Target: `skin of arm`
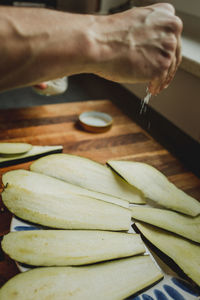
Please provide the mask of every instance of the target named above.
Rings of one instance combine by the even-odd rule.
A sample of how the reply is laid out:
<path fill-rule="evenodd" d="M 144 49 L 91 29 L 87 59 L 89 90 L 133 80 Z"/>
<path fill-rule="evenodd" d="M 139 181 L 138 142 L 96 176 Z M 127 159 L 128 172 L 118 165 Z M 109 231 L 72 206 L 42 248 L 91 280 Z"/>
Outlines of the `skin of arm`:
<path fill-rule="evenodd" d="M 180 43 L 180 36 L 182 29 L 182 23 L 179 18 L 175 16 L 173 7 L 168 4 L 157 4 L 141 8 L 134 8 L 122 13 L 106 16 L 73 14 L 69 13 L 37 8 L 0 7 L 0 91 L 18 87 L 35 85 L 48 80 L 80 73 L 93 73 L 115 82 L 150 82 L 149 88 L 154 95 L 170 83 L 181 60 Z"/>

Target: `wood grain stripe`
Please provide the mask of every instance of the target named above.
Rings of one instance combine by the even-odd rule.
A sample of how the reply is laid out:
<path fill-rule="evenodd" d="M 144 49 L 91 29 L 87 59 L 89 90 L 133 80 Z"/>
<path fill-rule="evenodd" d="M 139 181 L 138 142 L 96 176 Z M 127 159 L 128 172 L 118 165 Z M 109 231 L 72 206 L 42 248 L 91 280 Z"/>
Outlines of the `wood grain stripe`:
<path fill-rule="evenodd" d="M 74 103 L 65 103 L 46 105 L 38 106 L 34 106 L 30 108 L 13 109 L 3 110 L 3 113 L 0 114 L 0 122 L 14 121 L 26 120 L 43 118 L 48 117 L 67 116 L 76 114 L 77 115 L 85 111 L 96 110 L 112 114 L 113 116 L 121 114 L 120 109 L 112 104 L 113 103 L 107 100 L 90 101 L 78 102 L 78 104 Z"/>
<path fill-rule="evenodd" d="M 59 123 L 55 124 L 43 124 L 42 127 L 38 126 L 28 126 L 24 128 L 13 128 L 9 125 L 8 127 L 11 127 L 0 131 L 0 140 L 15 139 L 20 138 L 30 137 L 30 129 L 32 137 L 43 135 L 45 135 L 44 140 L 46 136 L 51 135 L 57 134 L 58 135 L 69 134 L 73 132 L 73 136 L 82 137 L 83 135 L 86 136 L 91 137 L 91 133 L 85 131 L 81 128 L 77 126 L 77 118 L 75 121 Z M 106 136 L 114 133 L 116 135 L 120 132 L 138 132 L 142 130 L 128 118 L 117 116 L 114 119 L 114 123 L 111 129 L 107 132 L 106 132 Z M 101 134 L 98 136 L 104 136 L 105 134 Z"/>
<path fill-rule="evenodd" d="M 57 124 L 69 122 L 73 122 L 77 121 L 78 117 L 78 115 L 72 115 L 68 116 L 60 116 L 43 118 L 35 119 L 27 119 L 9 122 L 0 122 L 0 128 L 1 130 L 14 129 L 19 129 L 36 126 L 41 126 L 51 124 Z"/>
<path fill-rule="evenodd" d="M 90 139 L 74 143 L 75 142 L 70 143 L 66 143 L 63 145 L 65 149 L 71 152 L 72 151 L 85 151 L 89 149 L 91 149 L 89 150 L 98 149 L 110 147 L 115 147 L 124 145 L 128 145 L 147 141 L 149 139 L 142 133 L 131 133 L 129 134 L 125 134 L 106 138 L 98 139 L 94 139 L 90 140 Z"/>
<path fill-rule="evenodd" d="M 123 158 L 123 155 L 133 155 L 137 153 L 144 153 L 145 146 L 146 147 L 148 147 L 149 151 L 158 151 L 162 149 L 160 145 L 153 142 L 149 140 L 144 142 L 132 143 L 127 145 L 123 145 L 110 147 L 98 148 L 100 149 L 94 148 L 93 149 L 89 148 L 84 150 L 79 148 L 75 150 L 75 146 L 74 149 L 70 151 L 67 147 L 68 146 L 65 147 L 63 152 L 68 153 L 79 155 L 96 160 L 102 163 L 106 163 L 107 160 L 112 159 L 116 159 L 120 157 Z"/>

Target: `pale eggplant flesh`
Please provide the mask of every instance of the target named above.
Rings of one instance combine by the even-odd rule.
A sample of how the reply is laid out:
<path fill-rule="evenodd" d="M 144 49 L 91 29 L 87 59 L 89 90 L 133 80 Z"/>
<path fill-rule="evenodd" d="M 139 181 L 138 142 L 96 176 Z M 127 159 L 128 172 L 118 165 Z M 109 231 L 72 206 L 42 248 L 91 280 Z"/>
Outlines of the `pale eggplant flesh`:
<path fill-rule="evenodd" d="M 127 183 L 127 182 L 106 166 L 89 159 L 82 157 L 74 155 L 68 154 L 56 154 L 47 157 L 39 159 L 33 163 L 30 167 L 32 171 L 45 174 L 65 181 L 81 187 L 90 190 L 101 193 L 110 195 L 121 199 L 129 201 L 131 203 L 144 204 L 145 200 L 142 193 L 136 188 Z"/>
<path fill-rule="evenodd" d="M 108 160 L 108 165 L 124 178 L 128 183 L 136 187 L 143 193 L 145 197 L 150 199 L 155 202 L 155 203 L 172 210 L 180 212 L 184 214 L 192 216 L 196 216 L 200 214 L 200 202 L 189 195 L 177 187 L 167 179 L 168 178 L 155 168 L 147 164 L 139 162 L 127 161 L 120 161 Z"/>
<path fill-rule="evenodd" d="M 200 216 L 192 217 L 185 215 L 172 211 L 161 209 L 156 208 L 144 207 L 134 206 L 136 207 L 132 207 L 132 218 L 161 228 L 182 236 L 195 242 L 200 243 Z"/>
<path fill-rule="evenodd" d="M 68 183 L 46 175 L 29 171 L 28 170 L 18 169 L 19 170 L 14 170 L 7 172 L 3 174 L 2 179 L 4 186 L 8 184 L 13 184 L 16 186 L 30 190 L 34 192 L 40 192 L 44 194 L 63 196 L 68 195 L 69 193 L 86 196 L 107 202 L 113 203 L 127 208 L 129 207 L 129 202 L 121 199 L 100 193 L 88 190 L 72 184 Z"/>
<path fill-rule="evenodd" d="M 2 248 L 4 252 L 16 261 L 30 265 L 37 266 L 67 266 L 91 264 L 98 262 L 141 254 L 145 252 L 145 248 L 140 236 L 140 235 L 133 233 L 132 234 L 128 233 L 104 231 L 88 230 L 35 230 L 29 231 L 11 232 L 4 236 L 2 243 Z"/>
<path fill-rule="evenodd" d="M 14 154 L 10 155 L 7 154 L 7 155 L 0 156 L 0 167 L 4 167 L 21 163 L 26 162 L 31 160 L 36 159 L 45 155 L 49 155 L 54 153 L 58 153 L 62 152 L 63 147 L 61 146 L 32 146 L 27 152 L 23 153 Z"/>
<path fill-rule="evenodd" d="M 146 256 L 138 256 L 116 260 L 108 262 L 96 264 L 88 266 L 76 267 L 55 267 L 37 268 L 17 275 L 8 281 L 0 290 L 0 300 L 44 300 L 48 299 L 55 300 L 64 300 L 68 299 L 79 300 L 121 300 L 155 283 L 164 277 L 158 268 L 149 256 L 145 255 Z"/>
<path fill-rule="evenodd" d="M 149 241 L 158 249 L 163 253 L 172 259 L 185 274 L 196 284 L 200 287 L 200 248 L 198 244 L 190 241 L 181 237 L 177 235 L 174 235 L 167 231 L 158 228 L 148 224 L 137 222 L 135 224 L 144 237 Z"/>
<path fill-rule="evenodd" d="M 31 222 L 52 228 L 69 229 L 93 229 L 117 231 L 124 230 L 129 230 L 131 221 L 131 212 L 129 209 L 113 204 L 99 200 L 84 196 L 80 196 L 70 193 L 64 196 L 49 195 L 47 194 L 36 192 L 13 185 L 7 184 L 2 194 L 2 200 L 6 207 L 14 214 L 18 217 Z"/>
<path fill-rule="evenodd" d="M 4 142 L 6 143 L 0 143 L 0 156 L 5 155 L 15 155 L 22 154 L 31 150 L 32 146 L 31 144 L 25 143 L 9 143 Z"/>

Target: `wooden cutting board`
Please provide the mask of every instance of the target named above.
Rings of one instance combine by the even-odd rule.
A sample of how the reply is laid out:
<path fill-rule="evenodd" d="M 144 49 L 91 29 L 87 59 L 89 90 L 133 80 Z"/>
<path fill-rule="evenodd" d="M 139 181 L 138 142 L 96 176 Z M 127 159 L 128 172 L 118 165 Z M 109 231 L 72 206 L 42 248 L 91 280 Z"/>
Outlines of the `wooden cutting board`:
<path fill-rule="evenodd" d="M 104 163 L 109 159 L 122 159 L 139 161 L 148 163 L 155 167 L 165 174 L 169 180 L 186 192 L 200 201 L 200 179 L 190 172 L 173 156 L 157 142 L 153 139 L 131 119 L 126 115 L 120 111 L 120 109 L 111 102 L 107 100 L 102 100 L 98 101 L 90 101 L 49 105 L 20 109 L 4 110 L 0 111 L 0 142 L 26 142 L 35 145 L 63 145 L 63 152 L 79 155 Z M 80 113 L 93 110 L 100 111 L 110 114 L 114 120 L 112 128 L 108 131 L 104 133 L 90 133 L 81 129 L 77 122 Z M 19 271 L 14 262 L 1 252 L 0 257 L 0 286 Z M 9 232 L 10 221 L 12 216 L 3 205 L 0 200 L 0 237 Z M 0 169 L 1 175 L 9 170 L 22 168 L 28 169 L 31 162 L 24 163 Z M 2 191 L 2 184 L 0 185 L 0 191 Z"/>

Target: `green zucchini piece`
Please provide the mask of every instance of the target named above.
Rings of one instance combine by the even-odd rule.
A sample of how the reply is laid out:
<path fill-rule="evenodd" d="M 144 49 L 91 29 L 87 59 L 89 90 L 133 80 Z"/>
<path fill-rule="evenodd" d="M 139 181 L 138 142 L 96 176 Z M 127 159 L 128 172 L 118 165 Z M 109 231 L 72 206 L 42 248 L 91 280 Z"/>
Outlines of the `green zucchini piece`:
<path fill-rule="evenodd" d="M 13 184 L 18 186 L 22 188 L 28 189 L 34 192 L 40 192 L 44 194 L 48 194 L 52 195 L 63 196 L 67 195 L 71 193 L 78 195 L 82 195 L 112 203 L 128 208 L 129 206 L 129 202 L 121 199 L 100 193 L 88 190 L 72 184 L 68 183 L 46 175 L 33 172 L 25 170 L 14 170 L 3 174 L 2 179 L 4 186 L 8 184 Z"/>
<path fill-rule="evenodd" d="M 117 231 L 124 230 L 129 230 L 131 221 L 131 212 L 129 209 L 113 204 L 88 197 L 75 195 L 70 193 L 64 196 L 50 195 L 32 191 L 27 189 L 21 188 L 18 186 L 7 184 L 2 194 L 2 199 L 6 207 L 17 216 L 25 220 L 42 225 L 54 228 L 71 229 L 93 229 Z"/>
<path fill-rule="evenodd" d="M 137 255 L 145 252 L 145 248 L 140 236 L 139 234 L 134 234 L 104 231 L 86 230 L 36 230 L 30 231 L 12 232 L 4 236 L 2 243 L 2 250 L 13 259 L 22 263 L 37 266 L 66 266 L 90 264 L 102 261 Z"/>
<path fill-rule="evenodd" d="M 169 209 L 180 212 L 192 216 L 197 216 L 200 212 L 200 203 L 195 199 L 176 187 L 175 185 L 168 181 L 168 179 L 163 174 L 153 167 L 147 164 L 139 162 L 125 161 L 115 161 L 111 160 L 106 162 L 129 183 L 137 188 L 148 198 L 152 200 L 158 204 Z"/>
<path fill-rule="evenodd" d="M 6 283 L 0 290 L 0 300 L 9 300 L 13 299 L 18 300 L 44 300 L 48 299 L 55 300 L 77 299 L 86 300 L 121 300 L 151 285 L 164 277 L 149 256 L 134 256 L 136 257 L 127 258 L 104 263 L 96 264 L 88 266 L 76 267 L 57 267 L 37 268 L 17 275 Z"/>
<path fill-rule="evenodd" d="M 200 246 L 188 240 L 158 228 L 152 226 L 148 224 L 135 223 L 135 224 L 139 230 L 144 236 L 149 241 L 162 252 L 168 256 L 179 266 L 182 271 L 198 285 L 200 286 Z"/>
<path fill-rule="evenodd" d="M 182 214 L 167 210 L 145 207 L 133 207 L 132 210 L 132 217 L 137 220 L 139 220 L 175 233 L 196 242 L 200 243 L 200 216 L 194 217 L 187 216 Z"/>
<path fill-rule="evenodd" d="M 38 160 L 33 163 L 30 167 L 31 171 L 45 174 L 65 181 L 89 190 L 95 191 L 97 192 L 114 196 L 118 198 L 126 200 L 132 203 L 144 204 L 145 202 L 144 198 L 141 192 L 129 184 L 109 168 L 108 167 L 89 159 L 83 157 L 67 154 L 55 154 Z"/>
<path fill-rule="evenodd" d="M 0 167 L 5 167 L 7 166 L 25 162 L 35 159 L 48 154 L 62 152 L 63 147 L 61 146 L 32 146 L 31 149 L 24 153 L 18 154 L 14 154 L 5 156 L 1 156 L 0 154 Z"/>

